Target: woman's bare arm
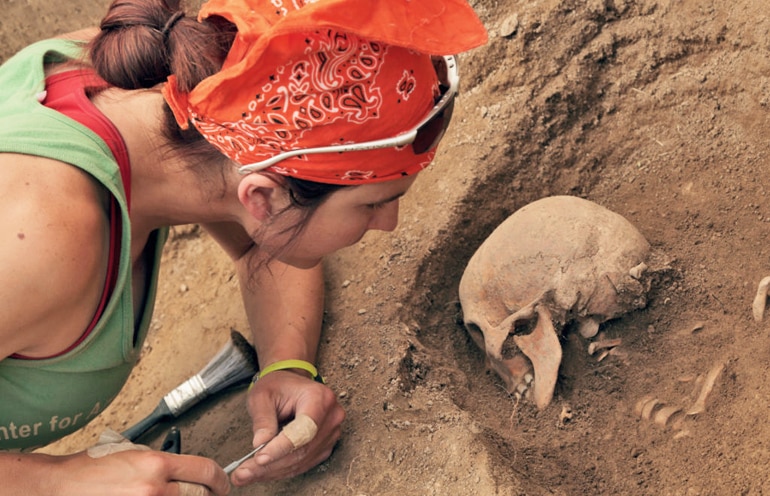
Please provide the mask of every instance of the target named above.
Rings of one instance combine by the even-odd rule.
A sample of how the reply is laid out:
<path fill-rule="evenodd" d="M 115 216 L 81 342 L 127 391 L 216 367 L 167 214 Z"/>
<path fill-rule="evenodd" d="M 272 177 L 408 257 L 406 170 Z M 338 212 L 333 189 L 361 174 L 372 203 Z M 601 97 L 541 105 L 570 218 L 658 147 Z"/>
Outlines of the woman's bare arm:
<path fill-rule="evenodd" d="M 57 161 L 38 157 L 3 153 L 0 157 L 0 230 L 4 238 L 0 246 L 0 312 L 0 360 L 15 352 L 31 356 L 48 356 L 62 351 L 79 338 L 92 318 L 103 289 L 108 247 L 106 214 L 100 202 L 100 190 L 86 173 Z"/>
<path fill-rule="evenodd" d="M 234 259 L 246 311 L 250 324 L 261 368 L 284 359 L 300 359 L 314 364 L 320 339 L 324 301 L 324 284 L 321 264 L 309 269 L 299 269 L 274 260 L 268 261 L 258 258 L 267 256 L 258 252 L 248 236 L 233 225 L 205 226 Z M 259 380 L 250 391 L 248 405 L 254 430 L 253 446 L 269 442 L 257 457 L 246 462 L 233 475 L 234 484 L 241 485 L 295 476 L 313 467 L 328 457 L 341 433 L 341 425 L 345 415 L 333 391 L 326 386 L 313 381 L 305 371 L 276 371 Z M 302 448 L 303 457 L 297 456 L 289 439 L 279 434 L 280 426 L 300 414 L 309 416 L 319 428 L 315 438 Z"/>

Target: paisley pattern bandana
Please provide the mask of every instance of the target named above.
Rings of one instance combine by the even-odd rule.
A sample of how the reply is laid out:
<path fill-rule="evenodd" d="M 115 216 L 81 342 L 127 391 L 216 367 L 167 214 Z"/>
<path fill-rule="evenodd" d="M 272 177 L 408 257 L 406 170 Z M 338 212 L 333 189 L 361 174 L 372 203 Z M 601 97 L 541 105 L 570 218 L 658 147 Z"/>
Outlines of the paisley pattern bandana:
<path fill-rule="evenodd" d="M 172 75 L 162 90 L 180 126 L 186 129 L 190 121 L 212 145 L 240 165 L 258 162 L 282 151 L 362 142 L 395 136 L 415 126 L 431 109 L 438 94 L 438 80 L 429 54 L 456 53 L 485 43 L 487 33 L 465 0 L 209 0 L 200 11 L 200 21 L 210 16 L 222 16 L 235 24 L 239 32 L 221 71 L 203 81 L 189 93 L 179 92 Z M 358 184 L 390 180 L 419 172 L 432 161 L 435 150 L 417 156 L 409 145 L 403 147 L 341 153 L 301 155 L 284 160 L 266 169 L 284 175 L 323 183 Z"/>

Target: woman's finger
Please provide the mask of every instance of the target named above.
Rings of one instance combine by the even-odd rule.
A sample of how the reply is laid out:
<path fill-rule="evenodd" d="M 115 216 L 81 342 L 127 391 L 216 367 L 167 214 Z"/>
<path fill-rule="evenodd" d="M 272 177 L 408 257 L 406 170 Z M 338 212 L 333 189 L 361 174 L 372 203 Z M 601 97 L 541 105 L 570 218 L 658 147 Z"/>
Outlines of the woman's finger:
<path fill-rule="evenodd" d="M 207 487 L 199 484 L 190 483 L 186 482 L 176 481 L 171 484 L 175 484 L 178 488 L 178 496 L 212 496 L 212 494 Z"/>
<path fill-rule="evenodd" d="M 339 424 L 332 428 L 325 430 L 320 430 L 318 434 L 304 446 L 296 447 L 283 431 L 270 442 L 265 448 L 252 459 L 248 460 L 232 474 L 233 484 L 240 486 L 259 481 L 265 482 L 299 475 L 328 458 L 341 434 Z"/>
<path fill-rule="evenodd" d="M 299 414 L 298 416 L 283 428 L 282 433 L 289 440 L 293 447 L 295 449 L 305 445 L 314 439 L 318 431 L 318 427 L 314 420 L 309 416 L 304 414 Z"/>
<path fill-rule="evenodd" d="M 189 483 L 189 485 L 202 485 L 215 495 L 219 496 L 228 494 L 230 487 L 229 479 L 221 467 L 218 466 L 214 461 L 207 458 L 189 455 L 167 455 L 172 457 L 169 461 L 169 470 L 170 480 Z M 186 492 L 181 494 L 187 496 Z"/>

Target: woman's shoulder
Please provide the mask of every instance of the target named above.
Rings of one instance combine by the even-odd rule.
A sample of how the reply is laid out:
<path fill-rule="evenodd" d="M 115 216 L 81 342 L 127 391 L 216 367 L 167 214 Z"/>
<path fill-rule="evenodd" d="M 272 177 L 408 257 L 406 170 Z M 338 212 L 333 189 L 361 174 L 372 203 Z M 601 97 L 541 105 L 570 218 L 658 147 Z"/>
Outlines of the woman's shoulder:
<path fill-rule="evenodd" d="M 0 232 L 9 234 L 14 232 L 20 254 L 29 253 L 39 260 L 45 261 L 47 257 L 63 258 L 72 254 L 87 255 L 96 248 L 100 250 L 99 245 L 108 231 L 108 215 L 109 195 L 105 189 L 87 173 L 74 166 L 48 158 L 9 153 L 0 153 Z M 61 268 L 69 268 L 65 262 Z"/>
<path fill-rule="evenodd" d="M 2 249 L 15 252 L 12 257 L 2 255 L 3 264 L 22 256 L 26 263 L 37 264 L 39 270 L 46 271 L 55 266 L 63 278 L 78 277 L 80 269 L 84 268 L 82 258 L 101 253 L 108 226 L 108 210 L 109 194 L 90 175 L 75 167 L 52 159 L 19 154 L 0 153 L 0 232 L 6 233 L 14 243 L 5 244 Z M 71 261 L 74 256 L 77 262 Z"/>
<path fill-rule="evenodd" d="M 17 154 L 0 153 L 0 232 L 4 233 L 5 241 L 0 244 L 0 271 L 4 285 L 0 293 L 0 339 L 5 340 L 23 330 L 42 329 L 59 321 L 61 309 L 81 305 L 80 299 L 94 292 L 97 284 L 103 284 L 104 269 L 108 245 L 108 217 L 101 199 L 106 195 L 97 184 L 79 169 L 51 159 Z M 1 352 L 5 343 L 0 343 Z"/>
<path fill-rule="evenodd" d="M 0 153 L 0 202 L 6 204 L 27 205 L 32 204 L 41 214 L 46 212 L 54 216 L 76 214 L 89 205 L 94 209 L 86 208 L 82 213 L 88 215 L 93 209 L 102 210 L 106 205 L 107 194 L 103 187 L 88 173 L 70 164 L 54 159 L 39 156 L 17 153 Z M 77 210 L 70 207 L 77 205 Z"/>

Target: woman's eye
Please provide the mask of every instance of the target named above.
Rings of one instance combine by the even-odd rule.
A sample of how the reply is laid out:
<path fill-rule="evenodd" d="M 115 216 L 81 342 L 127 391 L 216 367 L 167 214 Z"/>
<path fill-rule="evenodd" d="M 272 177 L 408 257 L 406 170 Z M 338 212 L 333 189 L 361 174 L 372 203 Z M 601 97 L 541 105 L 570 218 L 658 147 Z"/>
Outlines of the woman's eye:
<path fill-rule="evenodd" d="M 379 203 L 366 204 L 367 208 L 371 210 L 377 210 L 382 208 L 386 206 L 386 205 L 391 202 L 377 202 Z"/>
<path fill-rule="evenodd" d="M 376 210 L 381 209 L 391 204 L 397 203 L 399 200 L 399 198 L 395 198 L 387 200 L 369 204 L 365 204 L 365 207 L 370 210 Z"/>

